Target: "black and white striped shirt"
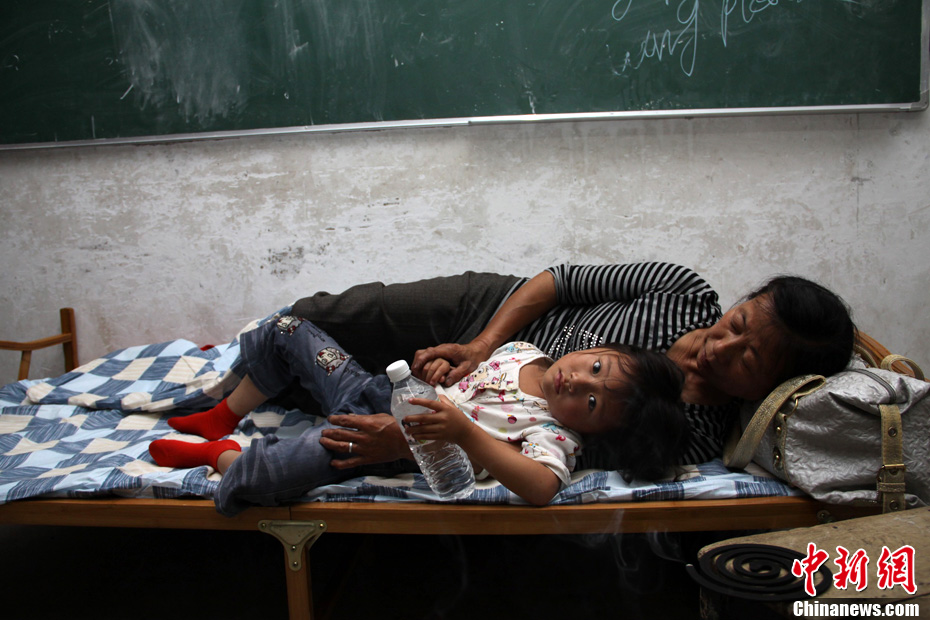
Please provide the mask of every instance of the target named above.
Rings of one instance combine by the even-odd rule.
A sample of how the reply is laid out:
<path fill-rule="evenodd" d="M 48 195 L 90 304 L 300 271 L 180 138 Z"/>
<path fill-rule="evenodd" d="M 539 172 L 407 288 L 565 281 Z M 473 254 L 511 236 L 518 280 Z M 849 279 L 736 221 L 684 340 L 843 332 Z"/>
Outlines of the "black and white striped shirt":
<path fill-rule="evenodd" d="M 717 293 L 695 272 L 685 267 L 664 263 L 651 262 L 638 264 L 591 266 L 560 265 L 547 270 L 554 276 L 559 305 L 519 332 L 514 339 L 533 343 L 554 360 L 570 352 L 598 346 L 605 343 L 623 343 L 665 353 L 678 338 L 691 331 L 713 325 L 722 315 Z M 726 430 L 736 411 L 736 405 L 710 406 L 686 403 L 685 412 L 692 428 L 692 441 L 681 461 L 689 463 L 704 462 L 721 455 Z"/>

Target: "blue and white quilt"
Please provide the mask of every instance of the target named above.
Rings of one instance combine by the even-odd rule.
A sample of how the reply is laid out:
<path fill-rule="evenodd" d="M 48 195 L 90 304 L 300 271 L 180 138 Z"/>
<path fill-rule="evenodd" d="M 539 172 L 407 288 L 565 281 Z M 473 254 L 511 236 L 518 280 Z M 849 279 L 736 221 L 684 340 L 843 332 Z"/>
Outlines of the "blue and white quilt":
<path fill-rule="evenodd" d="M 106 355 L 61 376 L 39 381 L 20 381 L 0 388 L 0 503 L 32 497 L 79 497 L 112 496 L 153 498 L 212 497 L 221 476 L 211 468 L 177 469 L 158 467 L 147 452 L 152 440 L 168 437 L 192 441 L 204 440 L 179 433 L 166 424 L 171 416 L 209 408 L 231 392 L 242 374 L 238 337 L 230 343 L 205 350 L 186 340 L 127 348 Z M 719 459 L 703 464 L 683 468 L 675 478 L 654 483 L 626 482 L 615 472 L 592 470 L 574 472 L 571 485 L 555 496 L 554 504 L 689 499 L 717 499 L 801 494 L 760 470 L 732 472 Z M 388 478 L 367 476 L 319 488 L 306 495 L 306 501 L 438 501 L 419 473 Z M 266 404 L 245 418 L 231 437 L 244 447 L 262 435 L 296 436 L 320 420 L 298 411 Z M 478 482 L 475 492 L 462 503 L 524 504 L 523 500 L 493 480 Z M 244 329 L 255 328 L 257 320 Z"/>

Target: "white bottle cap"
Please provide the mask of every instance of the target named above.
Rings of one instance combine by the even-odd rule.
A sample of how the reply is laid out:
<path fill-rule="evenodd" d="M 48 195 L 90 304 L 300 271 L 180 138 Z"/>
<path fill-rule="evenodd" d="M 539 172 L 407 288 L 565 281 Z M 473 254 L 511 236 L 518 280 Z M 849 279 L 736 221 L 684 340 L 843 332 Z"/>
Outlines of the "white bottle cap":
<path fill-rule="evenodd" d="M 408 363 L 402 359 L 389 365 L 386 370 L 387 376 L 392 383 L 396 383 L 405 379 L 410 376 L 411 372 Z"/>

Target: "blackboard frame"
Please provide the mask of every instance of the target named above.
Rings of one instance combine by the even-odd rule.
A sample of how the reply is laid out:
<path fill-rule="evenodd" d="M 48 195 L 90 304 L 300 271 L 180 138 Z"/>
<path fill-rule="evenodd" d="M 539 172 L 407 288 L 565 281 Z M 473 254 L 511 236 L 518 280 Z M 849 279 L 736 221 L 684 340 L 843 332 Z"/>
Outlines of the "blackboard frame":
<path fill-rule="evenodd" d="M 921 0 L 921 47 L 919 100 L 894 103 L 868 104 L 776 106 L 709 108 L 630 110 L 541 114 L 514 114 L 358 122 L 193 132 L 91 139 L 0 144 L 0 151 L 9 151 L 131 144 L 149 144 L 183 142 L 264 136 L 274 136 L 422 128 L 447 128 L 504 124 L 664 119 L 813 114 L 834 114 L 915 112 L 927 109 L 930 104 L 930 0 Z"/>

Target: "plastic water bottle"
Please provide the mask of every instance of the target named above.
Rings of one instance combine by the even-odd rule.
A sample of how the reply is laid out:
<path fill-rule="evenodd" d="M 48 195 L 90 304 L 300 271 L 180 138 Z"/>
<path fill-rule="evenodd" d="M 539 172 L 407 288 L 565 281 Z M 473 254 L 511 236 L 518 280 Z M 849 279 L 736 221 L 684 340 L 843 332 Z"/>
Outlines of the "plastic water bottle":
<path fill-rule="evenodd" d="M 461 498 L 470 494 L 474 488 L 475 478 L 471 463 L 464 450 L 455 443 L 437 440 L 416 440 L 409 435 L 403 421 L 407 415 L 431 412 L 428 408 L 412 405 L 408 401 L 412 398 L 439 400 L 435 389 L 427 383 L 413 376 L 407 363 L 402 360 L 393 363 L 387 367 L 387 376 L 393 384 L 391 411 L 400 424 L 414 457 L 432 490 L 443 500 L 452 500 Z"/>

